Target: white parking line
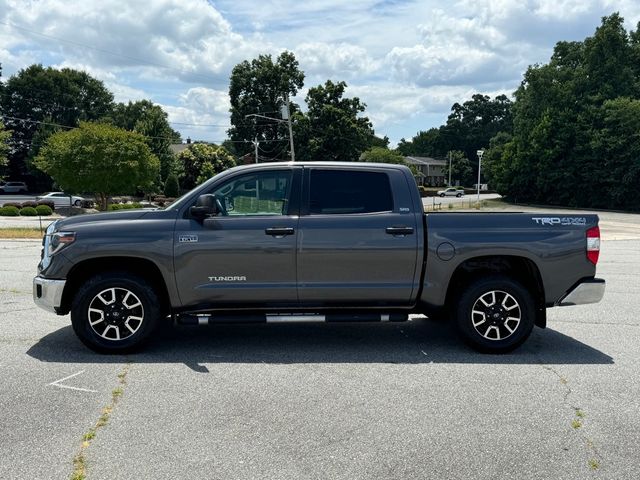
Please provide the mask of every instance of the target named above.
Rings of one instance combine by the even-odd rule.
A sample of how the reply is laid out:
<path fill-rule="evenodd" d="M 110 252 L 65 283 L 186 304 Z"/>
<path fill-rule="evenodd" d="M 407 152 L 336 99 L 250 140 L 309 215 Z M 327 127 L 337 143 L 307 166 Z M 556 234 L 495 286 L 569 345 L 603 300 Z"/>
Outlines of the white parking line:
<path fill-rule="evenodd" d="M 61 383 L 69 379 L 77 376 L 85 372 L 84 370 L 71 375 L 70 375 L 59 380 L 57 380 L 47 385 L 48 386 L 53 386 L 61 388 L 92 393 L 98 393 L 94 390 L 77 387 L 70 386 L 66 385 L 62 385 Z"/>

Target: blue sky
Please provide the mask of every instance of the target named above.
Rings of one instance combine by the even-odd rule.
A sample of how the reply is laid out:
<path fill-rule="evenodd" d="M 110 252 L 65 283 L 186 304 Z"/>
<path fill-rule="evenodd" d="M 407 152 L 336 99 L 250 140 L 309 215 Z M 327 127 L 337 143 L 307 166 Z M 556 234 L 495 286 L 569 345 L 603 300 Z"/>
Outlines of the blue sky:
<path fill-rule="evenodd" d="M 367 112 L 378 135 L 388 135 L 394 143 L 445 121 L 452 103 L 464 101 L 476 92 L 493 95 L 515 91 L 528 64 L 547 62 L 556 40 L 580 40 L 593 33 L 602 16 L 619 10 L 631 30 L 640 20 L 640 3 L 635 0 L 469 0 L 450 1 L 368 0 L 302 2 L 290 0 L 264 1 L 225 0 L 217 1 L 195 0 L 0 0 L 0 59 L 5 77 L 33 63 L 83 69 L 105 82 L 119 101 L 148 98 L 164 106 L 174 126 L 185 137 L 214 141 L 224 140 L 229 123 L 228 79 L 234 64 L 264 53 L 277 54 L 284 50 L 293 51 L 306 74 L 305 87 L 295 100 L 302 104 L 307 89 L 330 79 L 347 81 L 349 95 L 357 96 L 368 105 Z"/>

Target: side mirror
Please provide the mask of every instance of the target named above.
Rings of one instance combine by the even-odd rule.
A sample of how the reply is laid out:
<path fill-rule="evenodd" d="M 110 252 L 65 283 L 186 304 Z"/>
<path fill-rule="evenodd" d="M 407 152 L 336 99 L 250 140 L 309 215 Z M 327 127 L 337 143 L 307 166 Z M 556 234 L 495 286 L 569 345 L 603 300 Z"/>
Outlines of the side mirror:
<path fill-rule="evenodd" d="M 195 218 L 202 219 L 208 216 L 216 215 L 220 212 L 219 207 L 219 200 L 216 199 L 215 195 L 209 194 L 199 196 L 196 202 L 195 206 L 190 207 L 190 215 Z"/>

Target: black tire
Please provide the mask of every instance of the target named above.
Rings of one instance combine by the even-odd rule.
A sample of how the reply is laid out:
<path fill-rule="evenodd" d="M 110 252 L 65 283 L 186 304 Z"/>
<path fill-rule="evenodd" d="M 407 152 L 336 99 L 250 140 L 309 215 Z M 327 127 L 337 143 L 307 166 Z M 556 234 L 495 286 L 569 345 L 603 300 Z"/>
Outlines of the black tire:
<path fill-rule="evenodd" d="M 531 294 L 518 282 L 506 276 L 498 275 L 492 275 L 475 281 L 469 284 L 461 295 L 455 308 L 455 320 L 458 331 L 467 344 L 479 351 L 485 353 L 505 353 L 513 350 L 522 344 L 530 335 L 535 322 L 535 305 Z"/>
<path fill-rule="evenodd" d="M 445 198 L 445 194 L 440 194 L 439 196 L 443 198 L 444 196 Z"/>
<path fill-rule="evenodd" d="M 81 206 L 82 202 L 81 200 L 77 200 L 74 202 L 74 206 L 79 207 Z"/>
<path fill-rule="evenodd" d="M 462 194 L 457 194 L 456 197 L 458 197 L 458 198 L 462 197 Z"/>
<path fill-rule="evenodd" d="M 159 298 L 148 282 L 141 278 L 127 272 L 111 272 L 97 275 L 85 282 L 76 294 L 72 303 L 71 318 L 73 329 L 81 341 L 89 348 L 99 353 L 116 354 L 130 353 L 138 350 L 148 341 L 159 325 L 162 317 Z"/>

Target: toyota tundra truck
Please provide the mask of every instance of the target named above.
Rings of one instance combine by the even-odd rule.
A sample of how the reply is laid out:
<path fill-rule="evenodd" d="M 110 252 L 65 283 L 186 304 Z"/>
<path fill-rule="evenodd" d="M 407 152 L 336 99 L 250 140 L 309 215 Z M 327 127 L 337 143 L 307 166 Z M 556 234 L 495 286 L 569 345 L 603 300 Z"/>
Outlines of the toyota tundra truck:
<path fill-rule="evenodd" d="M 90 214 L 58 220 L 47 228 L 38 272 L 32 284 L 35 304 L 59 315 L 71 314 L 72 329 L 86 346 L 101 353 L 122 353 L 139 349 L 163 323 L 206 324 L 221 322 L 288 322 L 311 321 L 344 322 L 400 322 L 415 314 L 450 317 L 464 340 L 479 351 L 498 353 L 510 351 L 526 341 L 534 326 L 545 328 L 548 307 L 596 303 L 604 296 L 605 281 L 595 277 L 600 245 L 598 216 L 518 213 L 424 213 L 422 201 L 411 171 L 406 166 L 374 163 L 299 162 L 258 164 L 232 168 L 208 180 L 163 209 Z"/>

